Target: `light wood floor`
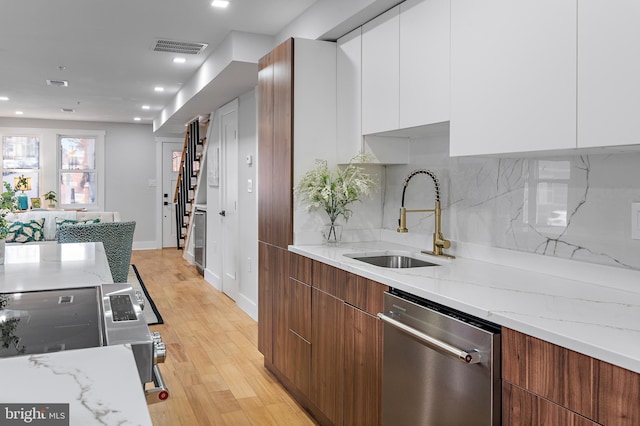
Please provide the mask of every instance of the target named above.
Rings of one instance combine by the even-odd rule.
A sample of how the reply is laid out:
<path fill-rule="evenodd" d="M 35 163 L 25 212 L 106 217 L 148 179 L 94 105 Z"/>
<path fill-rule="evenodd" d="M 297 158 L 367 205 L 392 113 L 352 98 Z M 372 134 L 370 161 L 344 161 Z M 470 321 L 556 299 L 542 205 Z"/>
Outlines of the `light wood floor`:
<path fill-rule="evenodd" d="M 192 266 L 182 259 L 182 252 L 175 249 L 134 251 L 132 259 L 164 320 L 165 324 L 151 326 L 152 331 L 159 331 L 167 347 L 167 361 L 159 367 L 170 391 L 170 400 L 148 406 L 153 422 L 157 426 L 226 425 L 312 425 L 316 424 L 263 366 L 263 356 L 257 351 L 257 323 L 237 307 L 233 301 L 204 281 Z"/>

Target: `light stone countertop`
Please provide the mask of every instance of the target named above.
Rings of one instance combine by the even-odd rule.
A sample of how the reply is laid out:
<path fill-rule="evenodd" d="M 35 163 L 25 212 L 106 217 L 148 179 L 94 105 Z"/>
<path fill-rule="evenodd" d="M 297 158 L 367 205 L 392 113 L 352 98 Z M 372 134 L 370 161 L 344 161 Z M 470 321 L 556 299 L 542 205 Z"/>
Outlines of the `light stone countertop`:
<path fill-rule="evenodd" d="M 11 292 L 44 290 L 93 286 L 113 282 L 106 255 L 102 243 L 80 243 L 58 244 L 54 242 L 47 242 L 38 244 L 7 244 L 5 248 L 5 260 L 4 265 L 0 265 L 0 292 Z"/>
<path fill-rule="evenodd" d="M 52 404 L 56 403 L 69 404 L 69 425 L 74 426 L 103 425 L 152 425 L 144 393 L 130 345 L 116 345 L 103 347 L 6 358 L 0 360 L 0 372 L 4 385 L 0 391 L 0 404 L 19 404 L 28 410 L 30 404 Z M 0 412 L 0 424 L 6 414 Z"/>
<path fill-rule="evenodd" d="M 419 249 L 375 240 L 375 242 L 343 243 L 336 247 L 321 245 L 295 245 L 288 248 L 296 253 L 487 320 L 624 368 L 640 373 L 640 272 L 573 261 L 546 260 L 543 256 L 529 255 L 509 266 L 461 257 L 449 261 L 438 258 L 435 263 L 443 262 L 442 266 L 401 269 L 392 269 L 373 266 L 345 256 L 350 253 L 369 253 L 390 250 L 410 251 L 419 255 Z"/>

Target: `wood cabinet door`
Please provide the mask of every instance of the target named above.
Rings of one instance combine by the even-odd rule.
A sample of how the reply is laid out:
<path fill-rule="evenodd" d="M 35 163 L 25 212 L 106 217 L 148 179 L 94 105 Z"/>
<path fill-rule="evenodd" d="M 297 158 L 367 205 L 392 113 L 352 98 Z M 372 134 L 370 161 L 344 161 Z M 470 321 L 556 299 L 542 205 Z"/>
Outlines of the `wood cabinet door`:
<path fill-rule="evenodd" d="M 258 267 L 258 348 L 265 358 L 265 362 L 281 367 L 286 363 L 284 358 L 286 337 L 288 329 L 288 308 L 285 296 L 286 287 L 288 283 L 288 251 L 259 241 Z"/>
<path fill-rule="evenodd" d="M 382 327 L 380 319 L 345 303 L 344 334 L 344 363 L 344 425 L 379 425 L 381 421 L 382 342 Z"/>
<path fill-rule="evenodd" d="M 273 161 L 273 101 L 274 91 L 273 76 L 274 72 L 273 55 L 269 53 L 260 59 L 258 67 L 258 170 L 258 211 L 258 241 L 271 242 L 272 229 L 270 219 L 273 215 L 273 202 L 272 191 L 273 181 L 272 177 Z"/>
<path fill-rule="evenodd" d="M 454 156 L 508 153 L 576 148 L 576 29 L 577 2 L 560 2 L 553 0 L 528 1 L 494 0 L 451 0 L 451 74 L 450 154 Z"/>
<path fill-rule="evenodd" d="M 289 279 L 289 254 L 287 250 L 274 246 L 270 246 L 271 258 L 271 271 L 269 275 L 272 282 L 271 286 L 273 297 L 273 327 L 272 325 L 273 364 L 279 371 L 286 374 L 288 366 L 288 349 L 287 341 L 289 332 L 290 312 L 289 302 L 290 298 Z"/>
<path fill-rule="evenodd" d="M 273 363 L 273 358 L 272 339 L 273 333 L 273 281 L 271 275 L 272 264 L 270 246 L 265 243 L 259 242 L 258 247 L 258 349 L 264 356 L 266 363 Z"/>
<path fill-rule="evenodd" d="M 285 249 L 293 242 L 292 210 L 293 204 L 292 191 L 293 183 L 292 173 L 293 113 L 293 39 L 289 39 L 260 60 L 258 78 L 259 106 L 258 152 L 259 170 L 258 235 L 260 240 Z"/>
<path fill-rule="evenodd" d="M 343 301 L 313 287 L 312 292 L 312 331 L 311 374 L 310 399 L 322 412 L 331 423 L 337 425 L 343 424 L 343 410 L 344 342 L 343 338 L 344 332 L 344 305 Z"/>
<path fill-rule="evenodd" d="M 578 63 L 577 67 L 578 77 L 578 148 L 635 144 L 640 143 L 640 121 L 637 116 L 640 109 L 640 27 L 640 3 L 636 0 L 610 0 L 605 2 L 598 0 L 580 0 L 578 10 Z"/>
<path fill-rule="evenodd" d="M 369 134 L 398 129 L 399 123 L 399 7 L 395 7 L 365 24 L 362 28 L 362 134 Z"/>

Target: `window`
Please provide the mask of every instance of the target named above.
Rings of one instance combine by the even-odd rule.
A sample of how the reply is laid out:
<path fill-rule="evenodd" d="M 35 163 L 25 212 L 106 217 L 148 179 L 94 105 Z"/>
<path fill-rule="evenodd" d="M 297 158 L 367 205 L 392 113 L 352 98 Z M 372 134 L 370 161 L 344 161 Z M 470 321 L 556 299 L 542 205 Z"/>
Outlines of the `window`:
<path fill-rule="evenodd" d="M 40 138 L 37 136 L 14 136 L 8 135 L 2 137 L 2 178 L 3 182 L 7 182 L 13 187 L 16 185 L 14 179 L 19 177 L 24 176 L 30 179 L 31 189 L 23 192 L 30 198 L 35 198 L 39 197 L 40 169 Z"/>
<path fill-rule="evenodd" d="M 67 205 L 77 207 L 88 207 L 97 204 L 97 190 L 98 172 L 96 166 L 96 149 L 97 145 L 95 137 L 59 136 L 59 143 L 60 152 L 59 163 L 59 172 L 60 184 L 58 197 L 61 205 Z"/>

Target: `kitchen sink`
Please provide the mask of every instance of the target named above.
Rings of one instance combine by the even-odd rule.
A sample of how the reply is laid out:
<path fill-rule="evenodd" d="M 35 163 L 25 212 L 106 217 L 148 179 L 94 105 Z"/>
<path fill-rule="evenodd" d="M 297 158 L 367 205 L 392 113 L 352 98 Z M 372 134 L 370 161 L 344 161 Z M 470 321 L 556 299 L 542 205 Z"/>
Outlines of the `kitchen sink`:
<path fill-rule="evenodd" d="M 373 265 L 386 268 L 410 268 L 423 267 L 440 266 L 440 264 L 429 261 L 426 257 L 424 259 L 410 253 L 404 253 L 384 252 L 382 253 L 359 253 L 345 254 L 346 257 Z"/>

